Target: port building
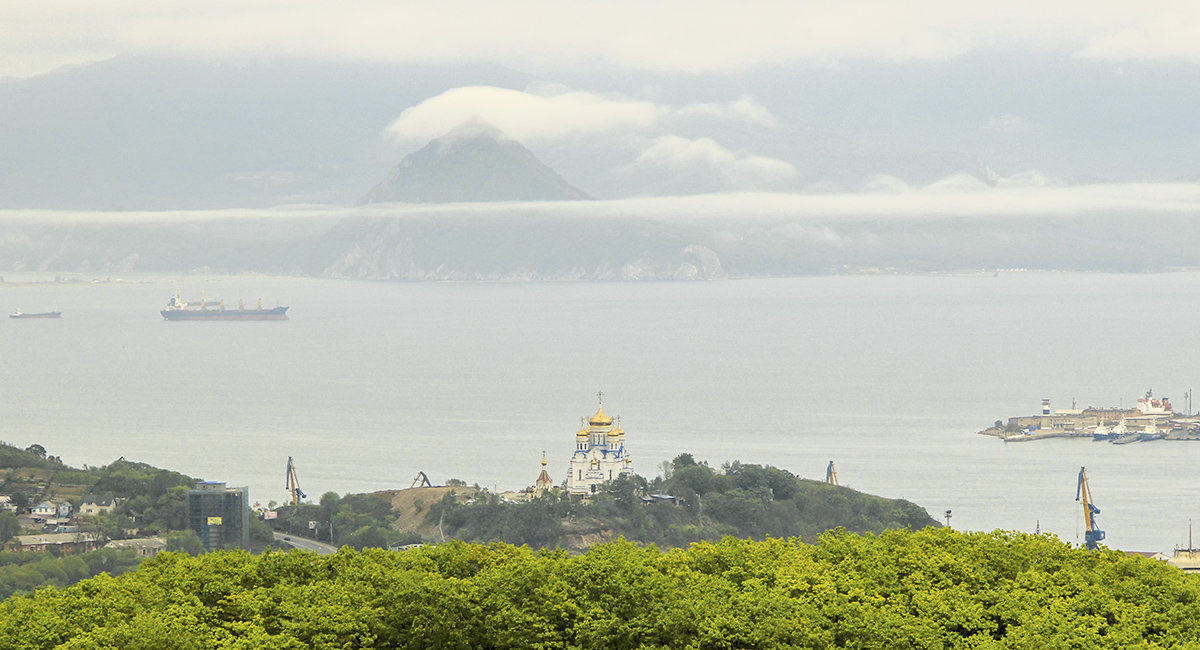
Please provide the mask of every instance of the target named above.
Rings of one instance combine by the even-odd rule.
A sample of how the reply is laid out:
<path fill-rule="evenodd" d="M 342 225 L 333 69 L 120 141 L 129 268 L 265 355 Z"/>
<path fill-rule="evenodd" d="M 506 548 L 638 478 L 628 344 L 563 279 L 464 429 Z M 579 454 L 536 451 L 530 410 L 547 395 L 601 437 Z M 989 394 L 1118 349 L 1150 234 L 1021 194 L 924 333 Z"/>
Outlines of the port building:
<path fill-rule="evenodd" d="M 601 402 L 597 412 L 588 418 L 577 433 L 575 449 L 571 457 L 566 489 L 572 494 L 583 495 L 596 493 L 600 485 L 624 475 L 633 475 L 632 461 L 625 447 L 625 434 L 618 422 L 605 413 Z"/>
<path fill-rule="evenodd" d="M 187 493 L 187 507 L 189 528 L 196 532 L 207 552 L 223 549 L 249 549 L 249 508 L 248 487 L 229 488 L 224 482 L 203 481 L 197 483 L 196 488 Z"/>
<path fill-rule="evenodd" d="M 1056 431 L 1082 434 L 1101 425 L 1114 424 L 1124 421 L 1130 427 L 1166 422 L 1174 415 L 1168 398 L 1154 399 L 1149 391 L 1144 398 L 1138 398 L 1135 408 L 1094 407 L 1050 410 L 1050 400 L 1043 398 L 1041 413 L 1036 415 L 1012 417 L 1008 421 L 1008 429 L 1023 431 Z"/>

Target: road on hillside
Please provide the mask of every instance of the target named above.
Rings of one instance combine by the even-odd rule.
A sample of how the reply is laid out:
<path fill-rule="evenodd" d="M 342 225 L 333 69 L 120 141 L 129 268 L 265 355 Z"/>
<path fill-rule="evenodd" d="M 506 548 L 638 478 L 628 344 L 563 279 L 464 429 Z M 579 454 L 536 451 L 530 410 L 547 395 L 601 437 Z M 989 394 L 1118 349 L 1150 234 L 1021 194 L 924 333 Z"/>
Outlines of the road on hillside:
<path fill-rule="evenodd" d="M 278 532 L 274 532 L 273 535 L 275 541 L 303 550 L 313 551 L 320 555 L 324 555 L 336 553 L 339 548 L 332 545 L 301 537 Z"/>

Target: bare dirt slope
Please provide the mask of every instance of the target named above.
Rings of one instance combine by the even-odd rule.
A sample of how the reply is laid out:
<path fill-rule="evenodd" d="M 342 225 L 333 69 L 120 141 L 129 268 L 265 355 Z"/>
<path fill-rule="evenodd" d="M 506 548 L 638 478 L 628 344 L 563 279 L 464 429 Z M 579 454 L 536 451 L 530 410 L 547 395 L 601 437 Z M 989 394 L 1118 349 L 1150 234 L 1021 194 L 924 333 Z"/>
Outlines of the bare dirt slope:
<path fill-rule="evenodd" d="M 376 496 L 390 500 L 396 519 L 392 526 L 401 532 L 416 532 L 426 539 L 439 539 L 437 522 L 426 522 L 430 507 L 439 502 L 448 494 L 453 493 L 460 502 L 476 498 L 478 490 L 470 486 L 442 487 L 422 487 L 398 490 L 392 490 L 375 493 Z"/>

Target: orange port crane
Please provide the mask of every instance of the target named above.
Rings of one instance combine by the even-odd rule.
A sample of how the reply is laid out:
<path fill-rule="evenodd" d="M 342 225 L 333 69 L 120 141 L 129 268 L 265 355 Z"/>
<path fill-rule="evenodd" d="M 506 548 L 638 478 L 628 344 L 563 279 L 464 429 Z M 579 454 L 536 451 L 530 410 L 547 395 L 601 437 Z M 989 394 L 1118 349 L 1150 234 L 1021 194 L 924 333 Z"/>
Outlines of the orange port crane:
<path fill-rule="evenodd" d="M 293 458 L 289 456 L 287 462 L 285 487 L 289 492 L 291 505 L 299 505 L 301 499 L 308 497 L 300 488 L 298 481 L 294 464 Z"/>
<path fill-rule="evenodd" d="M 1099 542 L 1105 538 L 1105 532 L 1098 528 L 1095 518 L 1096 514 L 1100 513 L 1100 509 L 1093 503 L 1088 484 L 1085 468 L 1081 467 L 1078 477 L 1076 501 L 1081 501 L 1084 509 L 1085 533 L 1085 547 L 1089 550 L 1097 550 Z"/>

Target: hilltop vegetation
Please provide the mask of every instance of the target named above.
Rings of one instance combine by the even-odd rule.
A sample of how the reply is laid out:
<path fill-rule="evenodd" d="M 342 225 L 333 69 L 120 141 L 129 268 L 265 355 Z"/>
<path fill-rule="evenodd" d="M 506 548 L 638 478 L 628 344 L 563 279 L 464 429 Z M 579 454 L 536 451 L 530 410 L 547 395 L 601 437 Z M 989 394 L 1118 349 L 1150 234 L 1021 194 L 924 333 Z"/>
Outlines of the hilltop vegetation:
<path fill-rule="evenodd" d="M 84 528 L 110 539 L 120 539 L 130 536 L 130 531 L 143 531 L 148 534 L 183 530 L 187 528 L 186 509 L 186 492 L 194 487 L 196 479 L 180 473 L 121 458 L 106 466 L 80 469 L 67 466 L 58 457 L 49 455 L 41 445 L 34 444 L 24 450 L 0 442 L 0 494 L 7 495 L 18 510 L 46 501 L 57 503 L 70 502 L 76 509 L 84 496 L 90 494 L 108 495 L 118 499 L 119 505 L 115 511 L 90 518 Z M 17 528 L 6 526 L 0 520 L 0 545 L 19 532 Z"/>
<path fill-rule="evenodd" d="M 317 505 L 283 508 L 275 527 L 284 531 L 301 532 L 314 520 L 319 531 L 333 530 L 333 542 L 357 547 L 455 540 L 486 543 L 498 541 L 540 548 L 561 547 L 577 551 L 621 537 L 638 543 L 680 548 L 696 541 L 717 540 L 727 535 L 746 538 L 795 537 L 814 539 L 823 531 L 838 528 L 861 533 L 939 525 L 922 508 L 910 502 L 867 495 L 848 488 L 802 479 L 780 468 L 732 462 L 718 470 L 696 461 L 690 454 L 680 454 L 665 470 L 665 475 L 649 480 L 636 475 L 605 483 L 597 494 L 584 498 L 557 491 L 526 501 L 509 501 L 496 494 L 466 485 L 343 496 L 325 494 Z"/>
<path fill-rule="evenodd" d="M 403 552 L 348 550 L 324 557 L 304 552 L 222 552 L 196 557 L 170 553 L 145 562 L 138 571 L 117 577 L 101 576 L 62 590 L 47 589 L 0 603 L 0 648 L 101 647 L 270 648 L 576 648 L 983 647 L 1073 647 L 1084 648 L 1171 647 L 1200 644 L 1200 582 L 1169 565 L 1112 551 L 1084 552 L 1051 537 L 1014 533 L 965 533 L 933 528 L 860 536 L 841 531 L 825 533 L 814 546 L 795 539 L 754 541 L 731 538 L 668 551 L 621 541 L 600 545 L 580 555 L 501 544 L 477 545 L 455 542 Z"/>

